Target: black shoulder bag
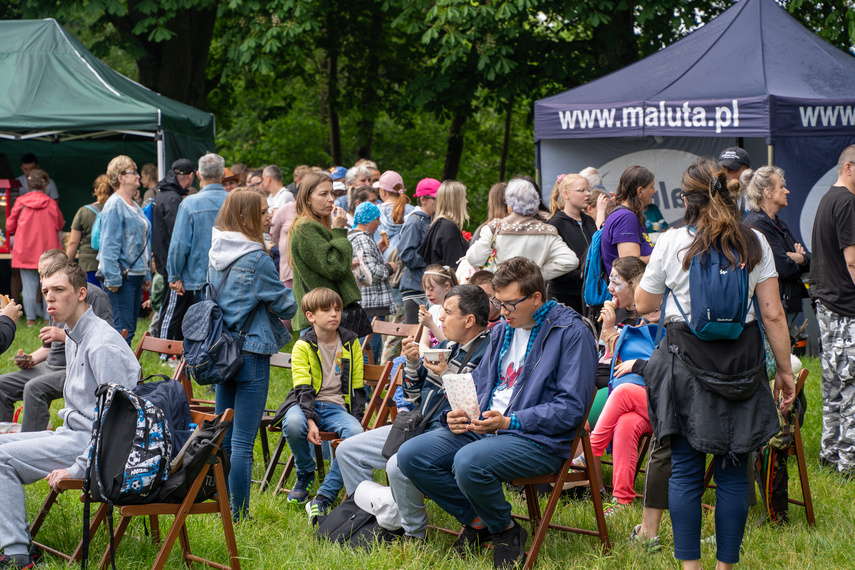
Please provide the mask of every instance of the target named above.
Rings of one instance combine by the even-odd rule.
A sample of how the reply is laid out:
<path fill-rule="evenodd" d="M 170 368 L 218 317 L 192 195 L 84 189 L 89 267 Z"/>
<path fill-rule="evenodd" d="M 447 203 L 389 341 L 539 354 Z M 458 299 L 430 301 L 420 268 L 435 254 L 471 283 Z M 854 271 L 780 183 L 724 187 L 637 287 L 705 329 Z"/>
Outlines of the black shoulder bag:
<path fill-rule="evenodd" d="M 402 444 L 424 432 L 430 419 L 445 400 L 445 396 L 441 395 L 438 401 L 426 415 L 414 410 L 398 412 L 381 453 L 387 459 L 395 455 Z M 462 364 L 458 367 L 458 371 L 464 369 L 474 354 L 489 335 L 483 335 L 469 350 Z"/>

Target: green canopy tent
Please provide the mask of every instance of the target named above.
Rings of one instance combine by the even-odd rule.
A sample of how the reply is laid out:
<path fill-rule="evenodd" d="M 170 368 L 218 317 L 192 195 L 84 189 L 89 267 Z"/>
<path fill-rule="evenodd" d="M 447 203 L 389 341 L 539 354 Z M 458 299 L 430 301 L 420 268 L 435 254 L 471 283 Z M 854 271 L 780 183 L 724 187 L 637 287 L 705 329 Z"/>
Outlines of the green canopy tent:
<path fill-rule="evenodd" d="M 38 157 L 40 166 L 55 180 L 60 193 L 60 204 L 69 230 L 71 219 L 79 207 L 89 202 L 94 179 L 105 171 L 110 160 L 121 153 L 131 156 L 139 167 L 150 161 L 158 165 L 159 178 L 163 178 L 166 168 L 177 158 L 184 157 L 194 160 L 214 148 L 214 116 L 156 93 L 118 73 L 98 59 L 53 19 L 0 21 L 0 153 L 4 154 L 18 176 L 21 155 L 30 152 Z"/>

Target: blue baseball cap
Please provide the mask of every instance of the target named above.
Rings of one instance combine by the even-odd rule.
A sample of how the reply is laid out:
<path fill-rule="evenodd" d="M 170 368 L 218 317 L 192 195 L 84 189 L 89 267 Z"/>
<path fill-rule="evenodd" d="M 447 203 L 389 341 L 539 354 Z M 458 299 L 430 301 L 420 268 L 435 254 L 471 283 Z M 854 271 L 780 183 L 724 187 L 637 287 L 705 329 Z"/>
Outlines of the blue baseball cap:
<path fill-rule="evenodd" d="M 341 166 L 338 166 L 330 168 L 330 176 L 333 181 L 341 179 L 345 177 L 347 173 L 347 169 Z"/>
<path fill-rule="evenodd" d="M 380 210 L 373 202 L 362 202 L 356 207 L 354 215 L 354 220 L 356 224 L 362 224 L 360 225 L 369 224 L 380 217 Z"/>

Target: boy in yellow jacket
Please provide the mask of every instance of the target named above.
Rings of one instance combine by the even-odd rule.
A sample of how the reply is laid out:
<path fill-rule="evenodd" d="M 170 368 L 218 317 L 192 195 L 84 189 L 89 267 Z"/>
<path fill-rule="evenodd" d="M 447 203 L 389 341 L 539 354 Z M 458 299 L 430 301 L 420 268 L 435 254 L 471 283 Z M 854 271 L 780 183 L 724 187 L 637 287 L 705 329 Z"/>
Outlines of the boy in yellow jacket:
<path fill-rule="evenodd" d="M 339 326 L 343 304 L 340 296 L 329 288 L 319 287 L 307 293 L 301 301 L 301 310 L 312 325 L 294 346 L 292 354 L 292 370 L 293 388 L 278 411 L 274 423 L 284 418 L 283 433 L 294 456 L 297 469 L 297 481 L 288 496 L 288 502 L 303 504 L 308 500 L 310 488 L 314 481 L 315 464 L 309 444 L 320 444 L 320 431 L 335 432 L 341 439 L 363 432 L 360 422 L 365 408 L 366 396 L 363 386 L 363 356 L 359 340 L 353 332 Z M 311 523 L 319 516 L 328 514 L 343 484 L 337 462 L 333 459 L 328 473 L 315 498 L 305 506 Z"/>

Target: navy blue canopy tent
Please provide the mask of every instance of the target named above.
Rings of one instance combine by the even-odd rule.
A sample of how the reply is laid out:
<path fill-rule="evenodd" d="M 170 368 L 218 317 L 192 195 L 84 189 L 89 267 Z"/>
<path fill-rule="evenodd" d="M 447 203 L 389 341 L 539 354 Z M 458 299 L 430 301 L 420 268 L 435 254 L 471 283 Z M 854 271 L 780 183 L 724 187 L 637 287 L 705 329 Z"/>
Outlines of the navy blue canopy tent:
<path fill-rule="evenodd" d="M 606 187 L 613 192 L 623 169 L 630 164 L 644 164 L 656 173 L 658 192 L 654 199 L 669 221 L 682 217 L 682 202 L 678 199 L 680 175 L 696 156 L 717 155 L 721 149 L 739 144 L 751 154 L 752 168 L 773 163 L 785 169 L 790 205 L 778 213 L 807 246 L 817 203 L 836 178 L 836 161 L 844 146 L 855 143 L 855 59 L 805 28 L 772 0 L 742 0 L 681 40 L 636 63 L 594 81 L 535 103 L 535 132 L 537 165 L 546 192 L 550 192 L 558 173 L 576 172 L 589 165 L 601 169 Z"/>

